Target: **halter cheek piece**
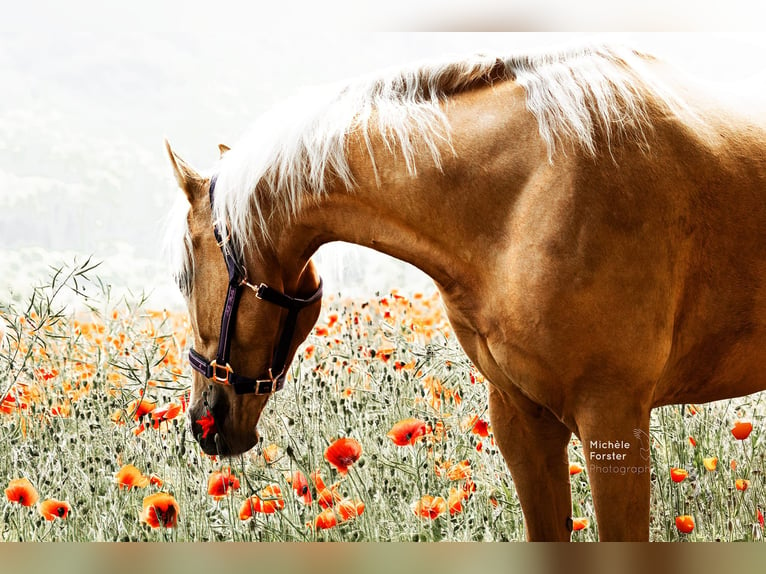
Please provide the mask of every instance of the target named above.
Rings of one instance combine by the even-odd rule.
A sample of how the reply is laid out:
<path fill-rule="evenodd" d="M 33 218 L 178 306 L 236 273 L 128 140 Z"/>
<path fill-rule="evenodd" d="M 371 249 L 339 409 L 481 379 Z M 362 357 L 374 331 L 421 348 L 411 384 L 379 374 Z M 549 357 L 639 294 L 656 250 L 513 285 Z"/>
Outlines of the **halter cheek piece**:
<path fill-rule="evenodd" d="M 223 238 L 217 222 L 214 226 L 215 237 L 222 251 L 229 275 L 228 290 L 221 321 L 221 330 L 216 358 L 210 362 L 192 348 L 189 352 L 189 360 L 192 367 L 209 379 L 217 383 L 232 386 L 237 394 L 268 394 L 276 392 L 283 387 L 286 377 L 287 357 L 294 334 L 299 311 L 321 299 L 322 295 L 322 283 L 321 279 L 317 289 L 307 300 L 289 296 L 263 283 L 256 286 L 248 282 L 244 267 L 236 260 L 232 250 L 223 248 L 229 237 Z M 242 292 L 245 287 L 252 289 L 258 299 L 285 308 L 288 312 L 282 332 L 266 377 L 252 378 L 240 375 L 234 372 L 229 363 L 230 349 L 235 327 L 237 309 Z M 216 177 L 212 176 L 209 191 L 211 211 L 213 206 Z"/>

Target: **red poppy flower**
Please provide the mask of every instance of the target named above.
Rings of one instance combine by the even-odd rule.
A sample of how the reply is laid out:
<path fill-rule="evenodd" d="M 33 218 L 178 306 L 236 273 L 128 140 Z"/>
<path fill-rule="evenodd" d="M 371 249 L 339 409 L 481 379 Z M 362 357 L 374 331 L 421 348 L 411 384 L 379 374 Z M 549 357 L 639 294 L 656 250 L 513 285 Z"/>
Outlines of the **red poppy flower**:
<path fill-rule="evenodd" d="M 470 491 L 463 488 L 456 488 L 452 487 L 447 501 L 447 506 L 451 516 L 463 511 L 462 505 L 463 501 L 468 499 L 470 495 Z"/>
<path fill-rule="evenodd" d="M 239 514 L 240 520 L 246 520 L 252 517 L 254 512 L 266 514 L 273 514 L 278 510 L 282 510 L 285 505 L 280 487 L 276 484 L 272 484 L 261 490 L 259 494 L 252 496 L 244 501 L 240 508 Z"/>
<path fill-rule="evenodd" d="M 335 513 L 332 508 L 327 508 L 320 513 L 314 520 L 314 527 L 317 529 L 328 529 L 333 527 L 338 524 L 337 517 Z"/>
<path fill-rule="evenodd" d="M 134 413 L 133 415 L 135 420 L 138 420 L 145 415 L 152 412 L 156 408 L 156 404 L 154 402 L 144 399 L 138 399 L 131 402 L 128 408 L 128 412 Z"/>
<path fill-rule="evenodd" d="M 351 465 L 359 459 L 362 453 L 362 448 L 360 443 L 352 438 L 342 438 L 337 440 L 325 450 L 325 459 L 342 474 L 346 474 Z"/>
<path fill-rule="evenodd" d="M 573 476 L 579 474 L 584 470 L 582 466 L 576 463 L 570 463 L 569 468 L 569 472 L 570 476 Z"/>
<path fill-rule="evenodd" d="M 174 403 L 170 403 L 164 407 L 155 409 L 150 413 L 153 421 L 153 428 L 158 429 L 161 422 L 172 420 L 182 412 L 182 408 L 181 405 Z"/>
<path fill-rule="evenodd" d="M 201 435 L 203 439 L 206 438 L 209 433 L 215 434 L 217 431 L 214 418 L 209 410 L 206 413 L 206 415 L 198 419 L 197 422 L 203 430 Z"/>
<path fill-rule="evenodd" d="M 57 518 L 66 519 L 71 509 L 69 504 L 64 501 L 60 501 L 53 499 L 47 499 L 40 504 L 38 509 L 40 513 L 46 520 L 51 521 Z"/>
<path fill-rule="evenodd" d="M 409 418 L 396 423 L 386 435 L 389 438 L 398 446 L 414 445 L 418 438 L 422 436 L 426 433 L 426 426 L 425 422 L 419 419 Z"/>
<path fill-rule="evenodd" d="M 116 473 L 115 478 L 116 482 L 120 488 L 126 488 L 129 490 L 134 487 L 143 488 L 149 485 L 150 479 L 144 475 L 132 464 L 129 464 L 124 466 Z"/>
<path fill-rule="evenodd" d="M 140 515 L 140 520 L 153 528 L 165 527 L 166 528 L 171 528 L 176 526 L 179 512 L 179 508 L 177 503 L 173 496 L 167 493 L 161 492 L 143 498 L 142 511 Z"/>
<path fill-rule="evenodd" d="M 340 515 L 341 521 L 346 521 L 354 518 L 364 513 L 365 505 L 362 501 L 349 498 L 344 499 L 339 501 L 336 507 L 337 513 Z"/>
<path fill-rule="evenodd" d="M 479 418 L 475 423 L 472 429 L 473 433 L 485 438 L 489 436 L 489 426 L 487 422 Z"/>
<path fill-rule="evenodd" d="M 736 489 L 742 492 L 746 491 L 750 485 L 750 481 L 745 479 L 736 479 L 735 484 Z"/>
<path fill-rule="evenodd" d="M 676 527 L 681 533 L 688 534 L 693 531 L 695 526 L 694 521 L 692 516 L 687 515 L 683 515 L 675 518 Z"/>
<path fill-rule="evenodd" d="M 441 497 L 434 497 L 430 495 L 424 495 L 421 499 L 416 502 L 413 508 L 414 513 L 418 516 L 424 518 L 434 519 L 447 510 L 447 502 Z"/>
<path fill-rule="evenodd" d="M 753 430 L 753 426 L 751 421 L 744 419 L 735 421 L 733 428 L 731 430 L 732 435 L 738 440 L 743 440 L 747 438 Z"/>
<path fill-rule="evenodd" d="M 757 508 L 757 512 L 756 516 L 757 520 L 761 527 L 762 529 L 764 526 L 764 516 L 760 508 Z"/>
<path fill-rule="evenodd" d="M 240 485 L 239 481 L 231 472 L 229 468 L 227 468 L 220 471 L 213 472 L 209 477 L 208 482 L 208 494 L 217 499 L 220 499 L 227 495 L 230 491 L 239 489 Z"/>
<path fill-rule="evenodd" d="M 28 507 L 34 505 L 39 499 L 39 494 L 29 481 L 28 478 L 12 479 L 5 491 L 6 496 L 9 501 L 15 503 Z"/>
<path fill-rule="evenodd" d="M 295 470 L 290 479 L 291 485 L 296 496 L 305 504 L 310 504 L 312 501 L 312 496 L 308 481 L 305 475 L 299 470 Z"/>
<path fill-rule="evenodd" d="M 696 441 L 693 437 L 689 436 L 688 439 L 689 442 L 692 447 L 696 447 L 697 446 L 697 442 Z"/>
<path fill-rule="evenodd" d="M 680 483 L 688 477 L 688 473 L 685 469 L 679 468 L 670 468 L 670 475 L 673 482 Z"/>
<path fill-rule="evenodd" d="M 589 526 L 589 519 L 584 517 L 572 518 L 572 531 L 578 531 L 583 530 Z"/>
<path fill-rule="evenodd" d="M 708 471 L 712 472 L 716 470 L 718 461 L 718 457 L 707 457 L 703 459 L 703 464 Z"/>

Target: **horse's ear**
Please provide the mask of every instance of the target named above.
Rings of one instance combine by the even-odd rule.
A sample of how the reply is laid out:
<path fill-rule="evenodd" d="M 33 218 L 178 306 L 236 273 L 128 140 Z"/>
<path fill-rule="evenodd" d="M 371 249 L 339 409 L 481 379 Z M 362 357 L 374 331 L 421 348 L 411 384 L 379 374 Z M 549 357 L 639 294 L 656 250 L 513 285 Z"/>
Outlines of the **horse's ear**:
<path fill-rule="evenodd" d="M 230 151 L 231 148 L 228 146 L 224 144 L 219 144 L 218 147 L 220 152 L 220 156 L 223 157 L 226 152 Z"/>
<path fill-rule="evenodd" d="M 190 166 L 173 151 L 167 139 L 165 139 L 165 147 L 174 171 L 175 178 L 179 186 L 185 193 L 190 202 L 193 203 L 196 194 L 196 190 L 199 189 L 204 182 L 204 178 L 201 176 Z"/>

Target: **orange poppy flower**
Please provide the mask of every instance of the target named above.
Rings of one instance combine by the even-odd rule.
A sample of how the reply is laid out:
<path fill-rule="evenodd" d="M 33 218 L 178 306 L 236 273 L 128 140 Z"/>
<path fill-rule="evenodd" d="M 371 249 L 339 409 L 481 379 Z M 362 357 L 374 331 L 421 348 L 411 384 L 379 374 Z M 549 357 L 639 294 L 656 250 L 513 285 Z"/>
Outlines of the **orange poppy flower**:
<path fill-rule="evenodd" d="M 747 438 L 753 430 L 753 426 L 751 421 L 744 419 L 736 420 L 733 427 L 731 430 L 732 435 L 738 440 L 743 440 Z"/>
<path fill-rule="evenodd" d="M 337 440 L 326 449 L 324 454 L 326 460 L 342 474 L 346 474 L 351 465 L 359 459 L 362 453 L 362 448 L 360 443 L 352 438 L 342 438 Z"/>
<path fill-rule="evenodd" d="M 338 502 L 337 509 L 342 521 L 349 520 L 363 514 L 366 505 L 360 500 L 353 500 L 350 498 L 346 498 Z"/>
<path fill-rule="evenodd" d="M 57 518 L 66 519 L 71 509 L 70 505 L 66 502 L 53 499 L 47 499 L 40 504 L 38 508 L 39 512 L 46 520 L 51 521 Z"/>
<path fill-rule="evenodd" d="M 750 484 L 750 480 L 743 479 L 739 478 L 741 479 L 736 479 L 735 484 L 736 489 L 743 492 L 748 488 Z"/>
<path fill-rule="evenodd" d="M 124 466 L 116 473 L 115 478 L 116 482 L 120 488 L 126 488 L 129 490 L 134 487 L 143 488 L 149 485 L 150 479 L 144 475 L 132 464 L 129 464 Z"/>
<path fill-rule="evenodd" d="M 328 529 L 333 527 L 338 524 L 337 517 L 335 513 L 332 508 L 327 508 L 320 513 L 314 520 L 314 527 L 317 529 Z"/>
<path fill-rule="evenodd" d="M 426 426 L 425 422 L 419 419 L 409 418 L 397 422 L 386 435 L 389 438 L 398 446 L 414 445 L 417 440 L 426 433 Z"/>
<path fill-rule="evenodd" d="M 707 457 L 703 459 L 703 464 L 708 471 L 712 472 L 716 470 L 718 461 L 718 457 Z"/>
<path fill-rule="evenodd" d="M 153 528 L 165 527 L 166 528 L 171 528 L 176 526 L 179 513 L 179 508 L 177 503 L 173 496 L 164 492 L 160 492 L 148 496 L 143 499 L 142 508 L 140 515 L 140 520 Z"/>
<path fill-rule="evenodd" d="M 692 447 L 696 447 L 697 445 L 697 443 L 695 439 L 691 436 L 689 436 L 688 439 L 689 442 Z"/>
<path fill-rule="evenodd" d="M 276 483 L 266 487 L 258 494 L 252 496 L 244 501 L 240 508 L 239 514 L 240 520 L 246 520 L 252 517 L 254 512 L 266 514 L 273 514 L 278 510 L 282 510 L 285 505 L 280 487 Z"/>
<path fill-rule="evenodd" d="M 227 468 L 220 471 L 215 471 L 209 476 L 208 483 L 208 494 L 218 500 L 226 496 L 230 491 L 239 489 L 240 485 L 239 481 L 231 472 L 229 468 Z"/>
<path fill-rule="evenodd" d="M 134 413 L 133 416 L 135 420 L 138 420 L 145 415 L 150 413 L 156 408 L 156 404 L 154 402 L 144 399 L 136 399 L 130 403 L 128 408 L 128 412 Z"/>
<path fill-rule="evenodd" d="M 573 476 L 579 474 L 584 470 L 582 466 L 576 463 L 570 463 L 569 468 L 569 472 L 570 476 Z"/>
<path fill-rule="evenodd" d="M 454 481 L 467 479 L 471 477 L 471 472 L 470 461 L 466 459 L 457 463 L 449 468 L 447 472 L 447 477 L 450 481 Z"/>
<path fill-rule="evenodd" d="M 171 420 L 178 416 L 182 411 L 181 405 L 174 403 L 170 403 L 164 407 L 155 409 L 150 413 L 153 421 L 153 428 L 158 429 L 161 422 Z"/>
<path fill-rule="evenodd" d="M 670 468 L 670 475 L 673 482 L 680 483 L 688 477 L 688 473 L 685 469 L 679 468 Z"/>
<path fill-rule="evenodd" d="M 306 476 L 300 470 L 296 470 L 292 474 L 289 481 L 296 496 L 305 504 L 310 504 L 312 501 L 312 496 Z"/>
<path fill-rule="evenodd" d="M 280 455 L 279 448 L 276 444 L 270 444 L 262 449 L 262 453 L 266 462 L 270 464 L 274 462 L 278 459 Z"/>
<path fill-rule="evenodd" d="M 447 510 L 447 502 L 441 497 L 434 497 L 430 495 L 424 495 L 421 499 L 416 502 L 413 508 L 414 513 L 418 516 L 423 518 L 434 519 Z"/>
<path fill-rule="evenodd" d="M 489 423 L 481 419 L 478 419 L 475 423 L 472 429 L 473 433 L 481 437 L 485 438 L 489 436 Z"/>
<path fill-rule="evenodd" d="M 583 530 L 589 526 L 589 519 L 584 517 L 572 518 L 572 531 L 578 531 Z"/>
<path fill-rule="evenodd" d="M 676 527 L 681 533 L 688 534 L 693 531 L 695 526 L 694 521 L 692 516 L 686 515 L 682 515 L 675 518 L 675 523 Z"/>
<path fill-rule="evenodd" d="M 732 471 L 735 471 L 737 467 L 737 463 L 736 460 L 732 459 L 730 463 L 730 467 Z"/>
<path fill-rule="evenodd" d="M 217 431 L 214 418 L 213 419 L 212 413 L 208 410 L 204 416 L 200 418 L 196 421 L 202 429 L 201 435 L 203 439 L 206 438 L 209 433 L 215 434 Z"/>
<path fill-rule="evenodd" d="M 29 481 L 28 478 L 12 479 L 5 491 L 6 496 L 9 501 L 15 503 L 28 507 L 34 505 L 39 499 L 39 494 Z"/>
<path fill-rule="evenodd" d="M 447 502 L 447 506 L 451 516 L 463 511 L 462 502 L 470 497 L 470 490 L 463 488 L 457 488 L 451 487 Z"/>
<path fill-rule="evenodd" d="M 149 479 L 150 484 L 155 486 L 160 487 L 164 484 L 164 482 L 161 478 L 154 474 L 148 477 Z"/>

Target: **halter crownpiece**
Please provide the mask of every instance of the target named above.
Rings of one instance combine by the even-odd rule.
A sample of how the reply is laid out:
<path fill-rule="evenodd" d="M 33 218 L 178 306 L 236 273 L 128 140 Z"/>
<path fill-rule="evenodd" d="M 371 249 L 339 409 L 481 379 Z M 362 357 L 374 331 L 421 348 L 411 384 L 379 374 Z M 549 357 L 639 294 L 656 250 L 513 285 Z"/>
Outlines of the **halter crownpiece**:
<path fill-rule="evenodd" d="M 321 278 L 317 289 L 307 300 L 289 296 L 263 283 L 256 286 L 248 281 L 244 266 L 236 259 L 232 250 L 224 247 L 229 238 L 228 233 L 224 239 L 217 222 L 214 226 L 215 238 L 221 248 L 228 271 L 229 281 L 221 322 L 221 330 L 216 358 L 210 362 L 191 347 L 189 353 L 189 362 L 194 369 L 213 381 L 220 384 L 232 386 L 237 394 L 270 394 L 282 389 L 286 378 L 287 357 L 294 334 L 299 311 L 321 299 L 323 286 Z M 272 359 L 272 363 L 265 377 L 253 378 L 240 375 L 234 372 L 229 363 L 230 349 L 236 322 L 236 313 L 242 292 L 245 287 L 252 289 L 258 299 L 274 304 L 288 310 L 283 329 Z M 213 207 L 216 176 L 212 176 L 210 184 L 209 192 L 211 211 Z"/>

